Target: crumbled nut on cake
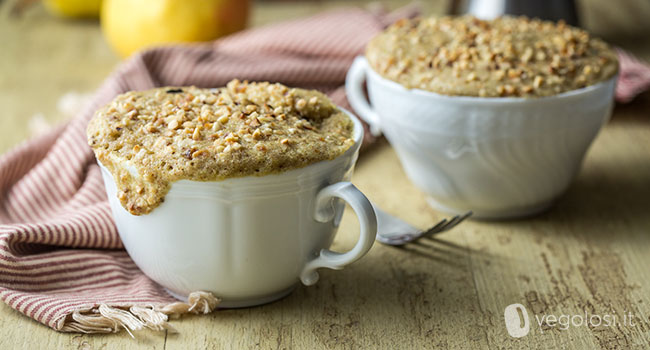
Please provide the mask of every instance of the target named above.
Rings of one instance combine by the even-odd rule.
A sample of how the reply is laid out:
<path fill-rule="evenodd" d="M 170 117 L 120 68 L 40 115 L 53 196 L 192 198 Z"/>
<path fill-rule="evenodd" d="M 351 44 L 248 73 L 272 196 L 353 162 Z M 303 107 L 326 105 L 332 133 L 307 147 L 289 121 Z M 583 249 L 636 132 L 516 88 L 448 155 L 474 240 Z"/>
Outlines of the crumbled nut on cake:
<path fill-rule="evenodd" d="M 199 181 L 217 181 L 232 177 L 259 176 L 302 167 L 319 161 L 334 159 L 346 151 L 353 143 L 353 121 L 320 92 L 287 87 L 280 84 L 241 82 L 233 79 L 224 89 L 202 89 L 195 87 L 167 87 L 138 92 L 129 92 L 118 96 L 110 103 L 99 110 L 89 124 L 87 131 L 89 143 L 98 159 L 112 174 L 118 187 L 118 197 L 126 210 L 135 215 L 147 214 L 162 202 L 172 182 L 183 179 Z M 130 173 L 128 167 L 137 170 L 137 175 Z"/>
<path fill-rule="evenodd" d="M 556 23 L 523 17 L 502 17 L 488 22 L 470 16 L 455 17 L 403 19 L 395 23 L 370 41 L 366 50 L 366 56 L 373 70 L 386 78 L 397 82 L 408 88 L 417 88 L 447 95 L 491 97 L 538 97 L 549 96 L 595 84 L 613 77 L 618 72 L 618 62 L 615 52 L 603 41 L 591 37 L 586 31 L 560 23 Z"/>

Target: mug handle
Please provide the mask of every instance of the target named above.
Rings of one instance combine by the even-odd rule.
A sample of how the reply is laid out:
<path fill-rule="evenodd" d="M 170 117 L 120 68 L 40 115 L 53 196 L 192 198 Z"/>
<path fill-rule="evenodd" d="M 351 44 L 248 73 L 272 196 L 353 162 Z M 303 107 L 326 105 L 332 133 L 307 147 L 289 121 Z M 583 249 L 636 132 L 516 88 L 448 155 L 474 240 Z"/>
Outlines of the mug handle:
<path fill-rule="evenodd" d="M 323 267 L 338 270 L 351 263 L 359 259 L 369 251 L 375 240 L 377 229 L 377 221 L 374 209 L 369 201 L 362 192 L 349 182 L 340 182 L 328 186 L 320 190 L 316 198 L 316 203 L 314 217 L 318 222 L 327 222 L 332 220 L 336 213 L 332 201 L 335 198 L 340 198 L 347 202 L 355 212 L 359 220 L 360 226 L 360 232 L 359 239 L 356 244 L 350 251 L 343 253 L 339 253 L 326 249 L 322 249 L 317 257 L 306 264 L 300 275 L 301 282 L 308 286 L 317 283 L 319 276 L 317 269 Z"/>
<path fill-rule="evenodd" d="M 377 114 L 372 108 L 366 98 L 364 93 L 363 86 L 364 81 L 366 81 L 366 73 L 369 68 L 367 60 L 362 56 L 355 57 L 355 59 L 346 76 L 345 88 L 347 97 L 350 104 L 357 113 L 370 127 L 371 134 L 378 137 L 381 133 L 379 118 Z"/>

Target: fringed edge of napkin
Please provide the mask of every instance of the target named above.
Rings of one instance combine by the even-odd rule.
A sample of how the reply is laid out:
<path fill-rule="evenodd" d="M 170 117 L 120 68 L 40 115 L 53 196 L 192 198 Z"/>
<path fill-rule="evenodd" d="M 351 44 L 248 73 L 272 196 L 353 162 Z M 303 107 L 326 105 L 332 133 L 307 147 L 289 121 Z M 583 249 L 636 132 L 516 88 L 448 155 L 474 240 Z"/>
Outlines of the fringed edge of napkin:
<path fill-rule="evenodd" d="M 169 331 L 173 333 L 178 332 L 168 321 L 186 314 L 208 314 L 216 309 L 221 300 L 208 292 L 199 291 L 189 294 L 187 303 L 177 302 L 160 306 L 149 305 L 113 306 L 102 304 L 88 308 L 79 308 L 62 318 L 57 324 L 57 330 L 64 332 L 93 333 L 116 333 L 124 329 L 134 338 L 133 331 L 147 329 L 158 331 Z"/>

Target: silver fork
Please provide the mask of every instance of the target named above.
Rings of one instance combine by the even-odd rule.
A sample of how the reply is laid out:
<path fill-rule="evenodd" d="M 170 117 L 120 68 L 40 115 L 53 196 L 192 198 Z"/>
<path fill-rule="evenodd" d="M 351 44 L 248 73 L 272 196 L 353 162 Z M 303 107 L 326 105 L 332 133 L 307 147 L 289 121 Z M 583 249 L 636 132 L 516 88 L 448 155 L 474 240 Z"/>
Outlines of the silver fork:
<path fill-rule="evenodd" d="M 462 215 L 457 215 L 449 219 L 444 219 L 436 224 L 432 227 L 426 230 L 421 230 L 382 210 L 373 204 L 377 218 L 377 235 L 376 240 L 386 245 L 399 246 L 416 241 L 424 237 L 431 236 L 451 229 L 472 215 L 472 212 L 470 211 Z"/>

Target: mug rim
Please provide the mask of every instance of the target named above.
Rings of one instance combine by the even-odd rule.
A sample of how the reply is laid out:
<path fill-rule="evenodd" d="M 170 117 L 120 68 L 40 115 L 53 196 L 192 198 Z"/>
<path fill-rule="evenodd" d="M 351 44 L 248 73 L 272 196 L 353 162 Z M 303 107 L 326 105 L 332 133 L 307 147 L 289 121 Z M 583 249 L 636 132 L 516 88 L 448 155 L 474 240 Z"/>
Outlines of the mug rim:
<path fill-rule="evenodd" d="M 446 95 L 417 88 L 408 88 L 397 82 L 384 77 L 373 69 L 364 55 L 358 57 L 364 58 L 367 69 L 367 73 L 375 79 L 388 86 L 401 92 L 414 94 L 414 95 L 427 98 L 446 99 L 446 102 L 454 102 L 478 104 L 520 103 L 529 103 L 533 102 L 544 103 L 554 100 L 572 98 L 598 90 L 616 81 L 619 75 L 620 67 L 616 74 L 609 78 L 600 82 L 577 89 L 571 90 L 554 95 L 539 97 L 528 98 L 522 97 L 485 97 L 454 95 Z"/>

